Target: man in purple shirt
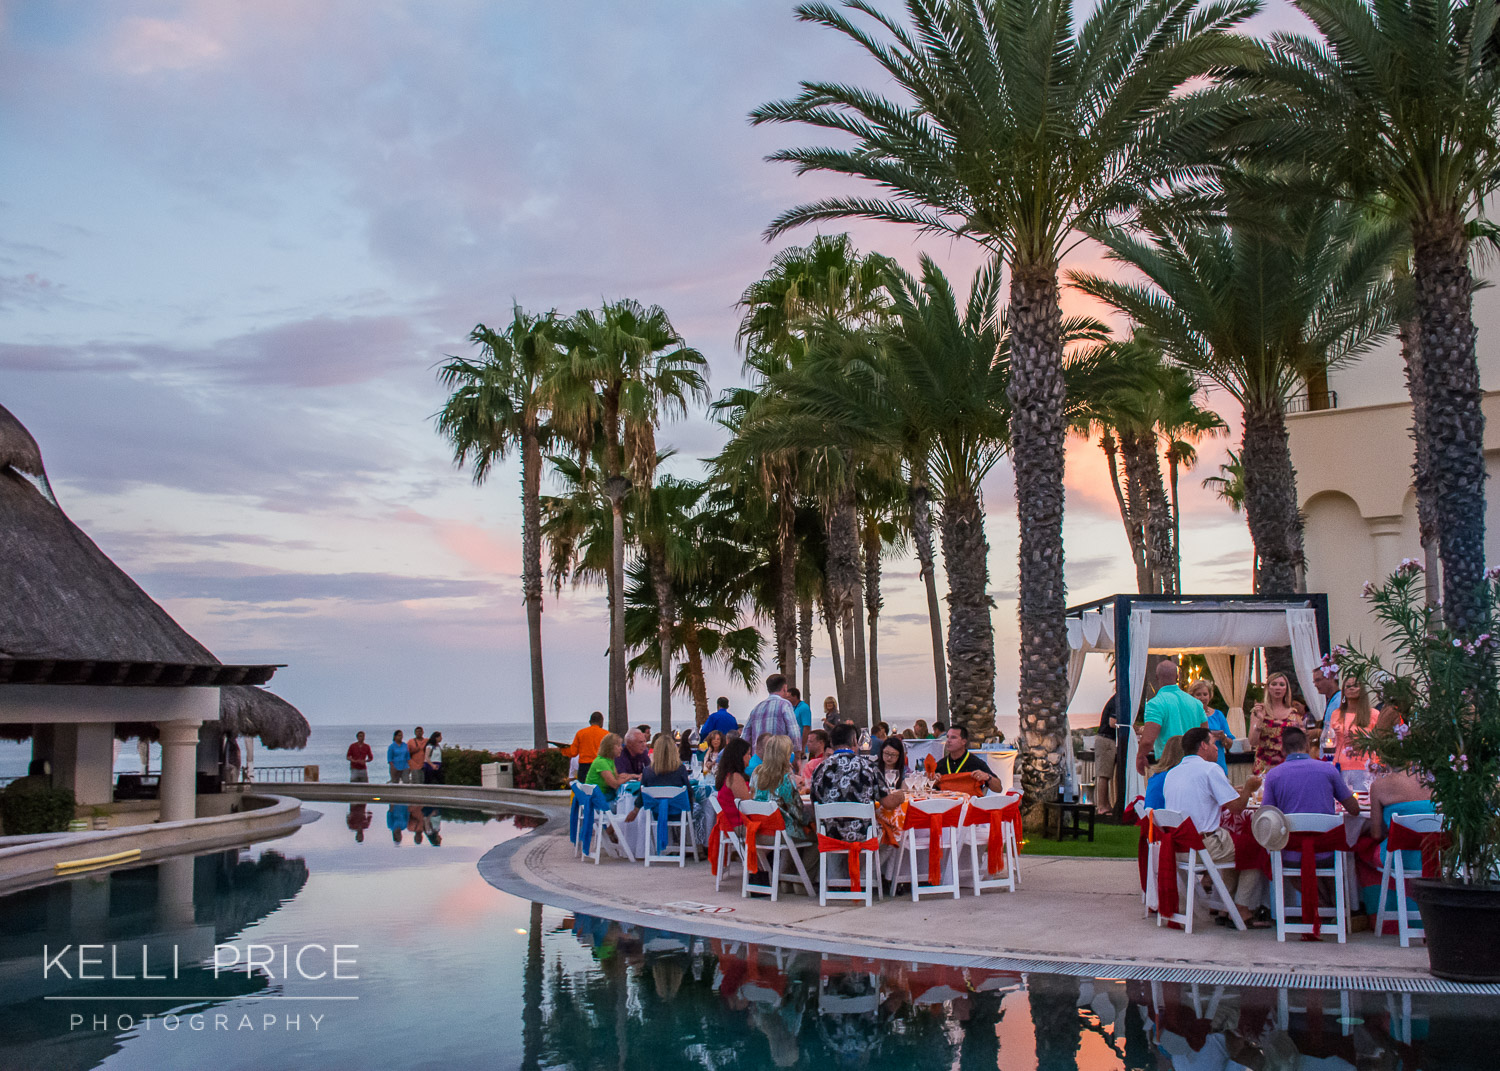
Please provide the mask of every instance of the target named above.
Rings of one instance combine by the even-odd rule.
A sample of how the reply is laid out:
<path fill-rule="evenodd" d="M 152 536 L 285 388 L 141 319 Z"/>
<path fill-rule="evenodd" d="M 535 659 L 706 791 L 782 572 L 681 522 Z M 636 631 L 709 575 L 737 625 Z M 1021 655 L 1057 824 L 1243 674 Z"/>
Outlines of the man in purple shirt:
<path fill-rule="evenodd" d="M 1308 751 L 1307 733 L 1291 727 L 1284 731 L 1282 741 L 1286 757 L 1284 761 L 1267 772 L 1264 778 L 1263 804 L 1276 807 L 1285 813 L 1336 814 L 1339 802 L 1352 816 L 1361 814 L 1360 804 L 1334 764 L 1317 760 Z"/>
<path fill-rule="evenodd" d="M 769 696 L 753 708 L 746 721 L 742 736 L 755 746 L 764 734 L 788 736 L 792 742 L 794 753 L 801 750 L 802 738 L 794 707 L 787 696 L 788 682 L 783 674 L 777 673 L 769 676 L 765 681 Z"/>

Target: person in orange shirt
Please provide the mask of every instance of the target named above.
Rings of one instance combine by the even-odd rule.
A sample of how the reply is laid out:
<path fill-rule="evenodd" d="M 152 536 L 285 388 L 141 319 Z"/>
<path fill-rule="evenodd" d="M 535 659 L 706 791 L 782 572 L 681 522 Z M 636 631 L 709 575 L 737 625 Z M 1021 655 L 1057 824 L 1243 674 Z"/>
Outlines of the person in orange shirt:
<path fill-rule="evenodd" d="M 602 712 L 596 711 L 591 714 L 588 725 L 577 732 L 571 745 L 563 749 L 563 754 L 570 758 L 577 757 L 579 761 L 577 779 L 581 782 L 586 780 L 590 766 L 597 756 L 600 743 L 607 734 L 603 726 L 604 716 Z"/>

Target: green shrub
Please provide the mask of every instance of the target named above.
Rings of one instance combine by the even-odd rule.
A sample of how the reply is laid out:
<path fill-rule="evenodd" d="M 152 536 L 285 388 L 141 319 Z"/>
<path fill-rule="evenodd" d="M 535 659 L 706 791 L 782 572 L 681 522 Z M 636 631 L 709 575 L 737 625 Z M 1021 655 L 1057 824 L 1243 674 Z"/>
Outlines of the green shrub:
<path fill-rule="evenodd" d="M 442 772 L 444 784 L 476 786 L 481 784 L 480 766 L 496 761 L 490 752 L 479 749 L 470 749 L 453 746 L 444 746 L 443 751 Z"/>
<path fill-rule="evenodd" d="M 0 796 L 0 814 L 6 835 L 24 835 L 66 831 L 76 812 L 76 801 L 72 791 L 53 787 L 41 778 L 28 777 L 12 782 Z"/>

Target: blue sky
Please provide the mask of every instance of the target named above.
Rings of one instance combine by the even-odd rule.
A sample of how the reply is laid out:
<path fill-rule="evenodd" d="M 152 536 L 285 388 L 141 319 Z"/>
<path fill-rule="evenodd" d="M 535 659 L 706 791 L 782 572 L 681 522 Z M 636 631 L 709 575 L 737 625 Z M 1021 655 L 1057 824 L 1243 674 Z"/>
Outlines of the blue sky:
<path fill-rule="evenodd" d="M 524 2 L 32 2 L 0 4 L 0 399 L 37 435 L 61 503 L 85 530 L 222 659 L 289 662 L 273 684 L 316 722 L 524 720 L 528 712 L 524 620 L 519 599 L 519 487 L 510 467 L 479 489 L 453 467 L 429 420 L 442 401 L 432 369 L 479 322 L 505 319 L 511 302 L 566 312 L 622 295 L 664 305 L 688 340 L 709 355 L 715 391 L 739 381 L 733 301 L 783 244 L 766 245 L 759 233 L 778 210 L 834 186 L 762 161 L 766 153 L 801 139 L 795 130 L 749 128 L 744 115 L 758 103 L 792 93 L 799 77 L 873 78 L 840 37 L 796 22 L 783 0 L 706 0 L 579 6 Z M 1070 597 L 1080 602 L 1132 585 L 1127 552 L 1097 449 L 1078 442 L 1070 449 L 1068 543 Z M 549 601 L 544 619 L 550 710 L 559 732 L 603 704 L 606 630 L 602 593 L 582 589 Z M 913 561 L 889 561 L 882 680 L 887 716 L 904 724 L 931 711 L 931 674 L 923 602 Z M 1219 592 L 1248 585 L 1249 540 L 1242 522 L 1197 487 L 1223 455 L 1213 444 L 1183 490 L 1187 587 Z M 1014 709 L 1016 522 L 1008 467 L 986 487 L 1002 710 Z M 890 228 L 854 226 L 856 242 L 912 263 L 923 248 L 966 281 L 977 254 Z M 711 423 L 691 418 L 663 431 L 685 473 L 720 441 Z M 814 662 L 816 692 L 832 692 L 826 657 Z M 654 712 L 652 682 L 641 683 L 639 714 Z M 1103 681 L 1089 681 L 1079 704 L 1095 703 Z M 1099 266 L 1085 249 L 1071 266 Z"/>

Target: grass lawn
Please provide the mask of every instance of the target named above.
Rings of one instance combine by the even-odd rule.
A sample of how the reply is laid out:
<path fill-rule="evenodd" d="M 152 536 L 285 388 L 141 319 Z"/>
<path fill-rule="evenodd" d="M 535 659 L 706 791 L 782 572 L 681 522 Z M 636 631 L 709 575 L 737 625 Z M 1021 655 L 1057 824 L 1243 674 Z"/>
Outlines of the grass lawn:
<path fill-rule="evenodd" d="M 1096 824 L 1094 842 L 1090 842 L 1086 839 L 1055 840 L 1028 835 L 1022 848 L 1023 854 L 1079 857 L 1136 858 L 1139 833 L 1135 826 Z"/>

